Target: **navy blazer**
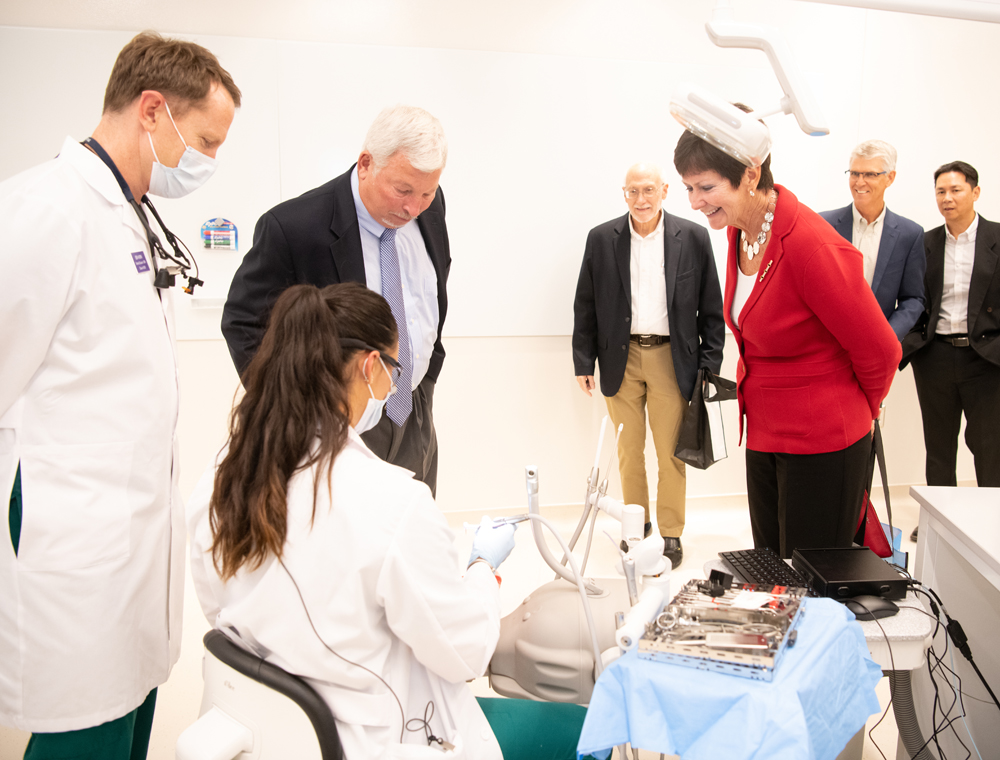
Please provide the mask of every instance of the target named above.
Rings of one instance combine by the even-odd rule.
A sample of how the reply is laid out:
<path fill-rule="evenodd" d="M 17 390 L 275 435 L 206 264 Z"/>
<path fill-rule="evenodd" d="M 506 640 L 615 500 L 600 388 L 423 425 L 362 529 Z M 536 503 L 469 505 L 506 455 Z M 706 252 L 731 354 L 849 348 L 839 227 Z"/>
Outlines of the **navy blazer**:
<path fill-rule="evenodd" d="M 630 343 L 631 323 L 631 231 L 627 214 L 592 229 L 588 236 L 574 304 L 573 358 L 576 376 L 593 376 L 596 362 L 600 363 L 600 384 L 603 395 L 610 397 L 618 392 L 624 377 Z M 716 374 L 720 371 L 725 340 L 725 325 L 722 313 L 722 296 L 710 240 L 706 228 L 664 212 L 664 265 L 671 352 L 679 389 L 686 399 L 690 400 L 699 368 L 706 367 Z"/>
<path fill-rule="evenodd" d="M 982 357 L 993 364 L 1000 365 L 1000 224 L 988 221 L 979 215 L 973 267 L 968 299 L 968 333 L 971 347 Z M 935 334 L 942 300 L 945 245 L 945 225 L 927 231 L 924 236 L 927 264 L 925 283 L 928 305 L 921 318 L 903 341 L 903 358 L 899 369 L 905 367 L 912 357 L 932 340 Z"/>
<path fill-rule="evenodd" d="M 238 373 L 242 375 L 261 342 L 271 307 L 279 295 L 291 285 L 306 283 L 320 287 L 350 281 L 367 284 L 360 231 L 351 183 L 352 166 L 346 173 L 298 197 L 278 204 L 260 218 L 255 229 L 253 243 L 234 276 L 223 312 L 222 330 Z M 439 319 L 437 338 L 426 375 L 436 382 L 444 359 L 441 331 L 447 311 L 446 284 L 451 262 L 443 193 L 439 188 L 434 200 L 416 220 L 437 276 Z"/>
<path fill-rule="evenodd" d="M 920 225 L 887 209 L 872 282 L 872 289 L 883 312 L 898 339 L 902 340 L 924 310 L 924 279 L 926 264 L 923 239 L 924 231 Z M 840 209 L 819 213 L 843 237 L 851 243 L 853 236 L 853 204 Z"/>

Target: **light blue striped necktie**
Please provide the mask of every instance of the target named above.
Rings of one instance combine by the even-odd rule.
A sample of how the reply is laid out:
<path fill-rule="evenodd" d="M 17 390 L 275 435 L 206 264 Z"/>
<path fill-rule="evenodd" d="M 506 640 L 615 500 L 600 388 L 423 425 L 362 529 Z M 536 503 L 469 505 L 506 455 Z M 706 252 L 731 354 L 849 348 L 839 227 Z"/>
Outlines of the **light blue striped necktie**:
<path fill-rule="evenodd" d="M 397 386 L 397 390 L 386 402 L 386 411 L 390 419 L 398 426 L 402 426 L 412 410 L 412 364 L 400 269 L 395 243 L 396 229 L 386 229 L 380 237 L 379 247 L 382 294 L 390 306 L 392 314 L 397 324 L 399 344 L 398 360 L 401 366 L 401 371 Z"/>

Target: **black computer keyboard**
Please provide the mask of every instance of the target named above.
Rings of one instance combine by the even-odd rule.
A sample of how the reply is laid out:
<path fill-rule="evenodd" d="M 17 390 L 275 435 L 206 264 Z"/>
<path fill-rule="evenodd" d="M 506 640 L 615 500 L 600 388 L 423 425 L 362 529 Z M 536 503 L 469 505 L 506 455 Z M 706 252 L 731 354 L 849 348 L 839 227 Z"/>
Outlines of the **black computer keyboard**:
<path fill-rule="evenodd" d="M 730 565 L 737 575 L 747 582 L 761 586 L 784 586 L 810 589 L 809 584 L 794 568 L 781 559 L 777 553 L 767 548 L 752 549 L 724 552 L 718 552 L 724 563 Z"/>

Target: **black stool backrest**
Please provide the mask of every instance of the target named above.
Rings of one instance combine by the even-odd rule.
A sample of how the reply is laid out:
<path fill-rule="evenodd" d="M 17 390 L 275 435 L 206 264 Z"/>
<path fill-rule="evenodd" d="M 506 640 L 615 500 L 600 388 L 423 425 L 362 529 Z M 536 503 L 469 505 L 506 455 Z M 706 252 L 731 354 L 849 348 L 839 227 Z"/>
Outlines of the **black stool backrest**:
<path fill-rule="evenodd" d="M 246 651 L 234 643 L 221 631 L 214 629 L 205 634 L 203 642 L 207 650 L 220 661 L 247 677 L 268 687 L 286 696 L 297 704 L 309 718 L 315 730 L 323 760 L 343 760 L 343 752 L 335 722 L 328 705 L 306 681 Z"/>

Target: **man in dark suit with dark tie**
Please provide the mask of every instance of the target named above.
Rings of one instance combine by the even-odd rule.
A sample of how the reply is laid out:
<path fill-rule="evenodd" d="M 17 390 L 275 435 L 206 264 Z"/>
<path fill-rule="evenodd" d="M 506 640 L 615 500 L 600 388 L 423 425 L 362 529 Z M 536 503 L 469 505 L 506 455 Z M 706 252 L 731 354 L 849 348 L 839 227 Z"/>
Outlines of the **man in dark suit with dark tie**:
<path fill-rule="evenodd" d="M 305 282 L 319 286 L 351 281 L 362 283 L 382 294 L 390 304 L 399 329 L 401 376 L 378 424 L 362 437 L 378 457 L 413 471 L 416 478 L 436 490 L 437 444 L 432 411 L 434 387 L 445 356 L 441 336 L 447 305 L 446 283 L 451 261 L 444 198 L 437 185 L 447 157 L 447 144 L 439 121 L 421 108 L 397 106 L 385 109 L 370 127 L 357 164 L 339 177 L 296 198 L 281 203 L 263 215 L 257 223 L 252 246 L 235 275 L 223 313 L 222 329 L 238 372 L 242 374 L 258 348 L 274 301 L 286 287 Z"/>
<path fill-rule="evenodd" d="M 615 426 L 623 424 L 618 453 L 624 501 L 645 507 L 647 535 L 651 529 L 648 488 L 645 469 L 646 409 L 658 460 L 657 525 L 664 542 L 664 554 L 676 568 L 684 557 L 680 538 L 685 524 L 686 465 L 673 456 L 684 414 L 693 391 L 698 369 L 705 366 L 715 373 L 720 371 L 725 337 L 721 292 L 709 237 L 705 228 L 661 210 L 668 188 L 656 166 L 638 164 L 629 169 L 623 189 L 630 213 L 594 228 L 588 236 L 574 304 L 573 358 L 578 384 L 589 397 L 594 387 L 595 363 L 600 365 L 600 386 Z"/>
<path fill-rule="evenodd" d="M 902 340 L 924 310 L 924 282 L 925 262 L 922 226 L 889 210 L 884 201 L 885 191 L 895 180 L 896 150 L 885 141 L 871 140 L 859 144 L 851 154 L 848 174 L 853 203 L 841 209 L 821 212 L 821 216 L 863 254 L 865 277 L 871 287 L 882 310 L 898 338 Z"/>
<path fill-rule="evenodd" d="M 926 455 L 927 485 L 955 486 L 958 437 L 962 415 L 966 415 L 966 442 L 973 455 L 978 486 L 1000 487 L 1000 267 L 1000 225 L 986 220 L 976 213 L 974 205 L 979 196 L 978 172 L 966 162 L 958 161 L 940 166 L 934 174 L 937 204 L 946 224 L 925 233 L 927 309 L 911 332 L 904 338 L 901 368 L 911 362 L 922 415 Z"/>

